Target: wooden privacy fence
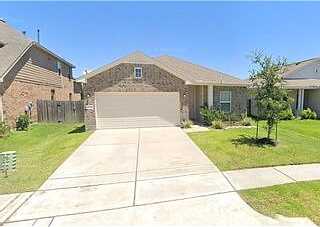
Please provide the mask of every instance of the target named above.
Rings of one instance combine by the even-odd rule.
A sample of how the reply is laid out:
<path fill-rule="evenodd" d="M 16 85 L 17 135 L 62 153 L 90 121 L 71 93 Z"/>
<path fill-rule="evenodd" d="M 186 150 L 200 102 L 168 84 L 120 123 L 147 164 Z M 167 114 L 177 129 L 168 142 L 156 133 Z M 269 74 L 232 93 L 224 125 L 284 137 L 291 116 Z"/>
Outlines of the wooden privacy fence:
<path fill-rule="evenodd" d="M 64 101 L 42 100 L 37 100 L 37 110 L 38 122 L 84 122 L 84 105 L 83 101 Z"/>

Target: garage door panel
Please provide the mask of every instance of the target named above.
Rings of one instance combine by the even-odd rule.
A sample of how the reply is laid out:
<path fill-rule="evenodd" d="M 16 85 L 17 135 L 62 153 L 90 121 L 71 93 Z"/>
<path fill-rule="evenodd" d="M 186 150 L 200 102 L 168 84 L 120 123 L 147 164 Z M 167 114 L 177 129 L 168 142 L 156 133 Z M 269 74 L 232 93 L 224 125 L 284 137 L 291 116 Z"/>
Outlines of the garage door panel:
<path fill-rule="evenodd" d="M 97 127 L 98 129 L 109 128 L 120 128 L 143 127 L 148 127 L 171 126 L 178 125 L 180 121 L 179 116 L 180 116 L 179 109 L 179 92 L 144 92 L 112 93 L 105 92 L 107 93 L 96 93 L 96 99 Z"/>

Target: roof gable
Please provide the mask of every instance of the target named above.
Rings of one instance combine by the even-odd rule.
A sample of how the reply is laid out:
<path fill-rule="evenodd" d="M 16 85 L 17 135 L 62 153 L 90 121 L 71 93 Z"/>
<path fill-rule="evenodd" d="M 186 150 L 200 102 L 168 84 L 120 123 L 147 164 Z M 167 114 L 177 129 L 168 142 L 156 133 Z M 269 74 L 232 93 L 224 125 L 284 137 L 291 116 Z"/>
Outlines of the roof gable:
<path fill-rule="evenodd" d="M 32 41 L 28 39 L 21 33 L 13 29 L 3 22 L 0 22 L 0 40 L 4 45 L 0 50 L 0 79 L 15 62 L 28 48 L 32 43 Z"/>
<path fill-rule="evenodd" d="M 174 74 L 177 78 L 183 79 L 182 76 L 175 72 L 174 70 L 167 66 L 162 64 L 158 61 L 151 57 L 150 57 L 139 51 L 137 51 L 130 54 L 116 60 L 109 64 L 107 64 L 97 69 L 92 71 L 86 75 L 86 79 L 92 77 L 118 65 L 123 63 L 136 64 L 150 64 L 155 65 L 165 70 L 170 73 Z"/>
<path fill-rule="evenodd" d="M 141 52 L 137 51 L 124 57 L 120 58 L 109 64 L 107 64 L 87 74 L 85 78 L 90 78 L 122 63 L 143 64 L 152 64 L 157 66 L 163 69 L 179 78 L 183 80 L 188 84 L 208 84 L 238 86 L 246 86 L 246 82 L 230 75 L 213 70 L 181 60 L 173 57 L 167 56 L 162 56 L 155 58 L 150 57 Z"/>
<path fill-rule="evenodd" d="M 89 78 L 108 70 L 108 69 L 113 68 L 113 67 L 123 63 L 142 64 L 154 64 L 153 60 L 149 57 L 140 52 L 137 51 L 130 54 L 116 60 L 108 64 L 102 66 L 90 72 L 86 75 L 86 78 Z"/>
<path fill-rule="evenodd" d="M 310 59 L 294 63 L 287 65 L 286 70 L 283 74 L 284 79 L 320 79 L 320 58 L 313 58 L 311 59 Z"/>
<path fill-rule="evenodd" d="M 60 57 L 55 54 L 38 43 L 33 41 L 18 31 L 9 26 L 6 22 L 0 21 L 0 43 L 4 44 L 0 49 L 0 82 L 4 77 L 10 70 L 20 59 L 29 49 L 31 46 L 35 46 L 41 49 L 56 58 L 70 66 L 74 67 L 72 64 Z"/>

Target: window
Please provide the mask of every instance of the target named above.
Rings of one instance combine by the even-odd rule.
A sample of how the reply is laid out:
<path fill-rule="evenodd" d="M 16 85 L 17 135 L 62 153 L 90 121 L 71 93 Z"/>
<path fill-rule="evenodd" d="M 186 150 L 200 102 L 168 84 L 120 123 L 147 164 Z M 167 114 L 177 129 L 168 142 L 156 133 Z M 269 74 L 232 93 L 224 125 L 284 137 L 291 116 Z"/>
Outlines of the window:
<path fill-rule="evenodd" d="M 55 90 L 53 88 L 51 91 L 51 100 L 55 100 Z"/>
<path fill-rule="evenodd" d="M 70 67 L 68 67 L 68 77 L 70 81 L 72 78 L 72 68 Z"/>
<path fill-rule="evenodd" d="M 57 65 L 58 75 L 61 75 L 61 70 L 62 66 L 61 68 L 61 62 L 57 61 Z"/>
<path fill-rule="evenodd" d="M 220 91 L 220 108 L 223 112 L 230 113 L 231 111 L 231 91 Z"/>
<path fill-rule="evenodd" d="M 72 101 L 72 93 L 69 93 L 69 101 Z"/>
<path fill-rule="evenodd" d="M 140 67 L 135 67 L 134 70 L 134 77 L 137 79 L 141 79 L 142 77 L 142 68 Z"/>

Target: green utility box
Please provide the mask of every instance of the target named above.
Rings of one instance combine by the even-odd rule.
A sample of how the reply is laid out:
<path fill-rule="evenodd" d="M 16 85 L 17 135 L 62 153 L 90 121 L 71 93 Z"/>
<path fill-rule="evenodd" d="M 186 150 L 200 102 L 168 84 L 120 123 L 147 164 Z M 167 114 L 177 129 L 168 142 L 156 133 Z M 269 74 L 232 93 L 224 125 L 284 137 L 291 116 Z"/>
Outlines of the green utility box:
<path fill-rule="evenodd" d="M 16 168 L 16 152 L 14 151 L 9 151 L 5 152 L 1 152 L 0 155 L 0 171 L 4 172 L 6 178 L 8 175 L 8 171 L 11 170 L 15 170 Z"/>

